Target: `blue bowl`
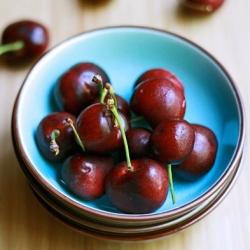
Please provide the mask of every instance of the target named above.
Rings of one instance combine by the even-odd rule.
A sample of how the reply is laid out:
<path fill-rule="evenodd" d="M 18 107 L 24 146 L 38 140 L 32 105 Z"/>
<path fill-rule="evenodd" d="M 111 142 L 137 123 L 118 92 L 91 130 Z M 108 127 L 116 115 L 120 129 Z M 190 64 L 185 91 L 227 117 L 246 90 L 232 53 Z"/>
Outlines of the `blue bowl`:
<path fill-rule="evenodd" d="M 56 46 L 47 53 L 36 63 L 27 76 L 20 90 L 14 106 L 12 127 L 13 133 L 13 139 L 17 155 L 31 176 L 56 199 L 69 208 L 88 216 L 106 221 L 140 222 L 142 223 L 172 219 L 189 211 L 203 202 L 220 189 L 238 164 L 243 152 L 245 135 L 245 121 L 242 101 L 237 87 L 227 71 L 211 54 L 192 42 L 184 38 L 166 31 L 141 27 L 111 27 L 87 32 L 70 38 Z M 121 213 L 112 206 L 105 195 L 99 199 L 91 201 L 84 201 L 74 196 L 62 185 L 58 179 L 60 164 L 53 164 L 44 159 L 37 147 L 35 139 L 35 133 L 38 125 L 42 118 L 57 109 L 52 100 L 51 94 L 58 79 L 64 72 L 77 63 L 86 61 L 95 63 L 102 67 L 108 74 L 116 92 L 129 100 L 135 80 L 145 71 L 152 68 L 165 68 L 177 76 L 184 85 L 187 107 L 185 117 L 190 123 L 197 123 L 205 125 L 213 130 L 218 140 L 218 151 L 215 163 L 211 171 L 200 179 L 194 182 L 185 181 L 174 175 L 174 182 L 177 201 L 173 206 L 170 195 L 162 207 L 153 213 L 145 215 L 130 215 Z"/>

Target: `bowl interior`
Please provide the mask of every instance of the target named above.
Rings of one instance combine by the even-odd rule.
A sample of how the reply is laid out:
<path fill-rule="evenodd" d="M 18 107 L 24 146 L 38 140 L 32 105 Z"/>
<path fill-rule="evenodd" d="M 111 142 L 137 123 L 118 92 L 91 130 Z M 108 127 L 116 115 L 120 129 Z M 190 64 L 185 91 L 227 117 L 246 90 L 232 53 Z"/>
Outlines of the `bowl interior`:
<path fill-rule="evenodd" d="M 95 209 L 115 213 L 121 213 L 111 206 L 106 196 L 96 200 L 87 202 L 79 199 L 73 195 L 60 183 L 59 178 L 60 165 L 50 163 L 43 158 L 37 147 L 34 135 L 38 124 L 45 115 L 57 110 L 51 94 L 57 79 L 69 68 L 79 62 L 89 61 L 97 64 L 103 68 L 109 76 L 116 92 L 129 100 L 136 78 L 146 70 L 151 68 L 162 67 L 172 71 L 181 81 L 184 85 L 187 105 L 185 119 L 192 123 L 198 123 L 210 127 L 215 133 L 218 140 L 218 153 L 214 167 L 207 175 L 195 182 L 184 181 L 174 175 L 174 182 L 177 201 L 174 206 L 169 195 L 164 205 L 153 214 L 169 211 L 186 205 L 196 200 L 218 183 L 218 181 L 223 181 L 223 177 L 230 167 L 230 163 L 237 152 L 242 134 L 242 111 L 239 97 L 231 78 L 220 64 L 214 58 L 201 48 L 189 41 L 173 34 L 157 30 L 135 27 L 114 27 L 84 33 L 63 42 L 51 50 L 32 68 L 23 85 L 19 96 L 15 112 L 18 134 L 22 155 L 26 155 L 26 165 L 40 181 L 57 194 L 68 197 L 71 201 Z"/>

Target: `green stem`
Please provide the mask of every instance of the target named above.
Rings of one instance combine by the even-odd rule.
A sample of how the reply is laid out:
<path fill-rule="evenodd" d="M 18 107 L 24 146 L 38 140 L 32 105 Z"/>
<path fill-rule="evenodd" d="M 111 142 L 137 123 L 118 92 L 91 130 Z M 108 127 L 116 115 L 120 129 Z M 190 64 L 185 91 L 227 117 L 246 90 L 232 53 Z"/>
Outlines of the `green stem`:
<path fill-rule="evenodd" d="M 60 151 L 59 149 L 59 145 L 57 144 L 56 139 L 60 134 L 60 131 L 56 129 L 52 131 L 51 136 L 50 148 L 51 152 L 55 153 L 55 155 L 58 155 Z"/>
<path fill-rule="evenodd" d="M 106 88 L 101 88 L 100 95 L 100 103 L 104 103 L 104 100 L 108 92 Z"/>
<path fill-rule="evenodd" d="M 117 121 L 120 128 L 120 132 L 121 130 L 124 145 L 126 158 L 127 163 L 128 171 L 133 171 L 134 169 L 131 163 L 129 149 L 127 140 L 124 128 L 118 113 L 117 110 L 116 106 L 114 104 L 113 106 L 109 108 L 111 110 L 115 117 Z"/>
<path fill-rule="evenodd" d="M 169 176 L 170 188 L 172 199 L 173 204 L 177 203 L 176 202 L 174 187 L 173 182 L 172 172 L 172 168 L 171 164 L 167 164 L 167 168 L 168 176 Z"/>
<path fill-rule="evenodd" d="M 4 44 L 0 46 L 0 55 L 1 55 L 8 52 L 14 51 L 21 50 L 24 46 L 25 45 L 23 41 L 20 40 L 9 44 Z"/>
<path fill-rule="evenodd" d="M 77 132 L 72 120 L 70 118 L 66 118 L 66 122 L 70 125 L 73 131 L 77 141 L 80 146 L 84 152 L 86 151 L 84 146 Z"/>
<path fill-rule="evenodd" d="M 92 79 L 93 82 L 99 85 L 100 85 L 99 95 L 100 99 L 100 103 L 104 103 L 104 100 L 108 91 L 104 86 L 102 78 L 100 75 L 95 75 Z"/>

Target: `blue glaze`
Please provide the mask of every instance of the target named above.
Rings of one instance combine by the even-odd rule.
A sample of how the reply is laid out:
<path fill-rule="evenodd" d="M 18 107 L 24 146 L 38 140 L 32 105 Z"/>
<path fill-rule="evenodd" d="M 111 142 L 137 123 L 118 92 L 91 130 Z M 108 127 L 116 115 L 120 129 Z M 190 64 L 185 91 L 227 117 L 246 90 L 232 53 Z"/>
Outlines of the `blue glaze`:
<path fill-rule="evenodd" d="M 71 38 L 55 47 L 42 58 L 33 68 L 26 79 L 21 91 L 17 113 L 17 121 L 22 145 L 31 163 L 40 176 L 55 189 L 75 201 L 90 207 L 111 212 L 119 212 L 110 205 L 105 196 L 93 201 L 84 202 L 67 191 L 58 179 L 60 164 L 54 165 L 44 159 L 38 149 L 34 137 L 37 126 L 42 118 L 53 111 L 57 110 L 53 102 L 51 95 L 52 90 L 58 78 L 69 68 L 78 62 L 89 61 L 97 64 L 103 68 L 109 76 L 116 92 L 129 100 L 134 83 L 138 76 L 148 69 L 159 67 L 166 68 L 176 75 L 184 85 L 187 104 L 185 119 L 192 123 L 199 123 L 209 127 L 215 132 L 219 143 L 218 153 L 214 167 L 207 175 L 195 182 L 185 182 L 174 175 L 174 180 L 177 202 L 173 207 L 170 195 L 165 203 L 156 213 L 173 209 L 189 203 L 198 198 L 213 186 L 227 170 L 238 146 L 241 129 L 242 117 L 238 96 L 233 86 L 232 81 L 220 64 L 199 47 L 184 39 L 162 31 L 131 27 L 118 27 L 94 31 Z"/>

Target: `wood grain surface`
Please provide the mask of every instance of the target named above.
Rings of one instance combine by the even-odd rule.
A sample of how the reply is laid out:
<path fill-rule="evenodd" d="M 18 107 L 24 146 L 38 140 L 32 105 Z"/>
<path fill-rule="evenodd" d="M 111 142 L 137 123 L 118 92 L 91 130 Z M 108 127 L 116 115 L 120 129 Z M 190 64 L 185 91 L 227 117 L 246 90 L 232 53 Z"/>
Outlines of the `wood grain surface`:
<path fill-rule="evenodd" d="M 245 250 L 250 249 L 250 180 L 250 156 L 248 152 L 248 141 L 246 141 L 245 155 L 241 172 L 232 190 L 218 207 L 204 218 L 185 230 L 161 239 L 141 242 L 123 242 L 103 240 L 83 235 L 69 228 L 57 220 L 44 209 L 33 195 L 19 166 L 14 153 L 11 138 L 11 118 L 14 101 L 21 85 L 31 66 L 12 69 L 0 63 L 0 250 L 62 250 L 67 249 L 76 250 L 80 249 L 89 250 L 159 250 L 163 249 L 206 250 Z M 138 25 L 162 29 L 176 33 L 193 41 L 208 51 L 222 63 L 235 81 L 243 99 L 247 117 L 250 109 L 249 87 L 250 83 L 250 30 L 249 26 L 250 18 L 250 0 L 226 0 L 223 6 L 216 12 L 210 15 L 202 16 L 190 16 L 181 11 L 177 0 L 109 0 L 104 4 L 90 3 L 78 0 L 0 0 L 0 32 L 10 23 L 22 19 L 33 19 L 41 22 L 49 28 L 51 39 L 50 48 L 67 38 L 81 32 L 102 27 L 121 25 Z M 248 125 L 247 132 L 248 137 L 250 128 Z"/>

